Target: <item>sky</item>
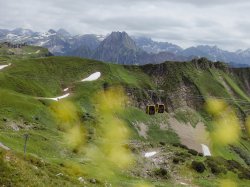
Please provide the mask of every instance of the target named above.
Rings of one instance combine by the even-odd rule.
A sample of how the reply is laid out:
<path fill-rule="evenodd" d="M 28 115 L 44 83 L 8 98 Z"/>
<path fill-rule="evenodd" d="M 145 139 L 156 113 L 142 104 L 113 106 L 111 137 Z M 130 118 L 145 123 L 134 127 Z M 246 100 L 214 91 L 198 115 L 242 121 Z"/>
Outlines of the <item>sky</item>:
<path fill-rule="evenodd" d="M 223 49 L 233 51 L 240 49 L 250 48 L 250 39 L 249 35 L 250 27 L 250 0 L 0 0 L 0 28 L 5 29 L 12 29 L 20 27 L 42 32 L 51 29 L 56 29 L 63 28 L 73 34 L 83 34 L 92 33 L 105 35 L 113 31 L 126 31 L 129 35 L 146 36 L 159 41 L 165 41 L 177 44 L 184 48 L 199 45 L 216 45 Z"/>

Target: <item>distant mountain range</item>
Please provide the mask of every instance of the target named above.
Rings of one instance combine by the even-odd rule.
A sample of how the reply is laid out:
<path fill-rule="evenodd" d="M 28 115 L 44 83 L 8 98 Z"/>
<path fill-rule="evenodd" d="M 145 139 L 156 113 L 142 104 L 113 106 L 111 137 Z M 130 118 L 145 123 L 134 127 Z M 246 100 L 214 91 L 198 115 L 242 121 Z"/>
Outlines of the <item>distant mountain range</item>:
<path fill-rule="evenodd" d="M 76 56 L 93 59 L 122 64 L 137 64 L 139 65 L 151 63 L 160 63 L 166 61 L 187 61 L 196 58 L 205 57 L 212 61 L 222 61 L 228 63 L 233 66 L 239 67 L 244 66 L 250 66 L 250 49 L 244 50 L 239 50 L 235 52 L 231 52 L 220 49 L 215 46 L 202 45 L 185 49 L 184 49 L 177 45 L 166 42 L 158 42 L 146 37 L 140 37 L 130 36 L 125 32 L 113 32 L 107 36 L 91 34 L 73 36 L 63 28 L 56 31 L 51 29 L 48 31 L 43 33 L 37 32 L 27 29 L 18 28 L 13 30 L 0 29 L 0 42 L 25 43 L 30 45 L 41 46 L 49 49 L 52 54 L 62 56 Z"/>

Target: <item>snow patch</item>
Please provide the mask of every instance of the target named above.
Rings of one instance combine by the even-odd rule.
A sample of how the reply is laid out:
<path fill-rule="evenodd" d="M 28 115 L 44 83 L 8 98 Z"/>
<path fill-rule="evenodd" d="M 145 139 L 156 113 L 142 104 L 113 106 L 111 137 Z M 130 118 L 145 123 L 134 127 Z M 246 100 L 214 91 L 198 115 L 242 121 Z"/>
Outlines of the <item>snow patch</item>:
<path fill-rule="evenodd" d="M 11 65 L 11 63 L 7 65 L 0 65 L 0 70 L 5 68 Z"/>
<path fill-rule="evenodd" d="M 69 93 L 65 94 L 65 95 L 53 98 L 50 99 L 55 100 L 57 101 L 64 98 L 68 97 L 70 94 Z"/>
<path fill-rule="evenodd" d="M 101 74 L 100 72 L 96 72 L 92 74 L 88 77 L 80 81 L 83 82 L 88 81 L 92 81 L 96 80 L 100 78 Z"/>
<path fill-rule="evenodd" d="M 42 32 L 41 36 L 46 37 L 52 36 L 56 35 L 56 33 L 52 33 L 47 32 L 43 33 Z"/>
<path fill-rule="evenodd" d="M 96 35 L 96 36 L 99 41 L 103 41 L 105 38 L 105 36 L 101 35 Z"/>
<path fill-rule="evenodd" d="M 146 152 L 144 156 L 147 158 L 154 156 L 154 155 L 158 153 L 154 151 L 152 152 Z"/>
<path fill-rule="evenodd" d="M 204 157 L 205 156 L 211 156 L 211 151 L 210 153 L 209 147 L 203 144 L 201 144 Z"/>
<path fill-rule="evenodd" d="M 46 99 L 58 101 L 69 96 L 71 94 L 68 93 L 66 94 L 65 95 L 53 98 L 43 98 Z"/>
<path fill-rule="evenodd" d="M 66 92 L 70 89 L 68 88 L 66 88 L 62 91 Z"/>
<path fill-rule="evenodd" d="M 189 184 L 182 182 L 179 183 L 182 185 L 188 186 L 187 185 Z"/>
<path fill-rule="evenodd" d="M 35 45 L 42 46 L 49 42 L 49 40 L 45 40 L 47 41 L 41 41 Z"/>
<path fill-rule="evenodd" d="M 63 173 L 59 173 L 57 174 L 55 175 L 57 176 L 63 176 Z"/>
<path fill-rule="evenodd" d="M 80 183 L 84 183 L 85 184 L 86 183 L 83 177 L 79 177 L 78 180 Z"/>
<path fill-rule="evenodd" d="M 0 142 L 0 148 L 2 148 L 8 151 L 9 150 L 11 149 Z"/>
<path fill-rule="evenodd" d="M 40 51 L 41 50 L 38 50 L 34 53 L 38 54 Z"/>
<path fill-rule="evenodd" d="M 13 34 L 9 33 L 11 34 L 8 34 L 6 35 L 7 39 L 12 39 L 17 37 L 17 35 Z"/>

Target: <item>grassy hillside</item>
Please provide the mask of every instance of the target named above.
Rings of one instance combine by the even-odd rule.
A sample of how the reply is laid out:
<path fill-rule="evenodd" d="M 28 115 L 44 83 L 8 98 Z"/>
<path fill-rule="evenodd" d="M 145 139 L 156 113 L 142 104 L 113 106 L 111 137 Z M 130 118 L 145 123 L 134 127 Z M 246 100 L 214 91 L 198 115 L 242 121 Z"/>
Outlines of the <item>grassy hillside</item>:
<path fill-rule="evenodd" d="M 0 52 L 0 65 L 11 64 L 0 71 L 0 143 L 10 148 L 10 152 L 0 147 L 0 184 L 7 186 L 80 186 L 84 184 L 88 186 L 106 186 L 110 183 L 114 186 L 182 186 L 182 184 L 204 186 L 218 186 L 225 179 L 230 178 L 240 186 L 247 186 L 249 182 L 249 169 L 250 147 L 249 137 L 243 123 L 249 113 L 249 90 L 238 70 L 231 70 L 221 63 L 214 63 L 201 59 L 196 61 L 183 63 L 175 62 L 167 62 L 159 65 L 131 66 L 124 66 L 85 59 L 69 57 L 49 57 L 45 49 L 35 47 L 25 46 L 20 49 L 10 49 L 5 45 L 1 45 Z M 219 98 L 225 100 L 236 112 L 242 123 L 240 139 L 236 144 L 221 147 L 220 153 L 210 158 L 203 157 L 185 143 L 181 134 L 174 127 L 192 132 L 202 124 L 207 132 L 213 130 L 213 116 L 204 109 L 204 104 L 211 98 Z M 156 103 L 161 100 L 166 106 L 166 113 L 153 116 L 146 115 L 144 111 L 146 103 Z M 97 71 L 101 72 L 100 79 L 90 82 L 81 82 L 82 79 Z M 60 96 L 65 94 L 64 88 L 69 88 L 70 96 L 57 102 L 43 98 Z M 26 158 L 23 152 L 24 140 L 23 134 L 29 134 Z M 206 169 L 203 173 L 199 173 L 193 161 L 202 163 Z M 144 154 L 151 151 L 157 151 L 156 158 L 145 158 Z M 129 167 L 120 167 L 119 163 L 127 163 L 132 155 L 134 161 L 129 163 Z M 125 107 L 117 104 L 127 98 Z M 126 93 L 120 94 L 120 86 Z M 161 94 L 155 91 L 159 89 L 164 90 Z M 118 89 L 112 92 L 106 91 L 113 88 Z M 149 90 L 155 90 L 152 94 Z"/>

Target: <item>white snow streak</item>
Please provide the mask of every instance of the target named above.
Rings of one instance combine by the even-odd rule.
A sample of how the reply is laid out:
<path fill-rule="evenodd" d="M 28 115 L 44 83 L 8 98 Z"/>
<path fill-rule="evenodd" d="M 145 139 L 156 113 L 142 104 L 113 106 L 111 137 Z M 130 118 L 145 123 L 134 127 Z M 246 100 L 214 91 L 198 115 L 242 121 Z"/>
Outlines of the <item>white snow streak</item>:
<path fill-rule="evenodd" d="M 144 156 L 147 158 L 154 156 L 154 155 L 158 153 L 154 151 L 152 152 L 146 152 Z"/>
<path fill-rule="evenodd" d="M 210 153 L 209 147 L 203 144 L 201 144 L 204 157 L 205 156 L 211 156 L 211 151 Z"/>
<path fill-rule="evenodd" d="M 101 75 L 101 74 L 100 72 L 96 72 L 92 74 L 88 77 L 80 81 L 82 82 L 89 81 L 93 81 L 98 79 Z M 69 93 L 67 93 L 63 95 L 58 97 L 50 98 L 46 98 L 38 97 L 38 99 L 44 99 L 58 101 L 67 97 L 71 94 Z M 69 88 L 67 88 L 63 89 L 64 92 L 68 92 L 69 90 Z"/>
<path fill-rule="evenodd" d="M 187 185 L 189 184 L 182 182 L 179 183 L 182 185 L 188 186 Z"/>
<path fill-rule="evenodd" d="M 0 142 L 0 147 L 8 151 L 9 150 L 11 149 Z"/>
<path fill-rule="evenodd" d="M 88 81 L 92 81 L 96 80 L 100 78 L 101 74 L 100 72 L 96 72 L 92 74 L 88 77 L 80 81 L 83 82 Z"/>
<path fill-rule="evenodd" d="M 11 65 L 11 63 L 7 65 L 0 65 L 0 70 L 5 68 Z"/>
<path fill-rule="evenodd" d="M 43 98 L 46 99 L 58 101 L 61 99 L 68 97 L 70 94 L 69 93 L 65 94 L 65 95 L 53 98 Z"/>

